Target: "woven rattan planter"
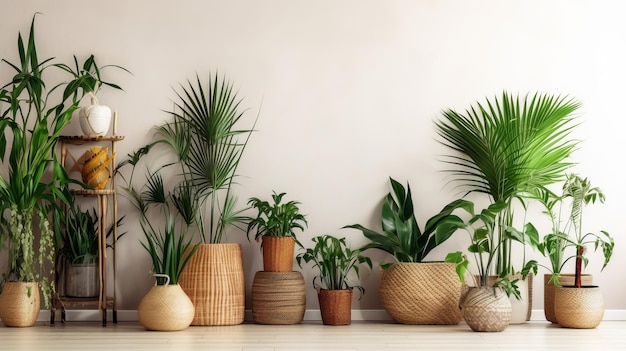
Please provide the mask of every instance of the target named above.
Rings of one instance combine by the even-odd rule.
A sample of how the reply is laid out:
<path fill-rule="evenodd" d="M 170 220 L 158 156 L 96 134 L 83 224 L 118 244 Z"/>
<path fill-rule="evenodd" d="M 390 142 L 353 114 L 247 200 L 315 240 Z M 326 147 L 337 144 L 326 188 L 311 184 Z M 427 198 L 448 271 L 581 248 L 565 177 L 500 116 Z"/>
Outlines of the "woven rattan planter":
<path fill-rule="evenodd" d="M 153 286 L 149 292 L 142 299 L 138 307 L 138 318 L 141 325 L 148 330 L 163 331 L 176 331 L 188 328 L 194 317 L 194 307 L 191 301 L 178 284 L 174 285 L 159 285 Z"/>
<path fill-rule="evenodd" d="M 183 271 L 179 279 L 179 284 L 191 300 L 195 308 L 195 315 L 191 325 L 233 325 L 243 323 L 245 311 L 245 285 L 242 258 L 241 244 L 201 244 Z"/>
<path fill-rule="evenodd" d="M 397 263 L 382 272 L 379 290 L 379 298 L 384 308 L 396 322 L 406 324 L 424 324 L 451 325 L 458 324 L 462 318 L 459 303 L 463 288 L 455 269 L 456 265 L 451 263 L 433 262 L 431 263 Z"/>
<path fill-rule="evenodd" d="M 485 287 L 470 287 L 462 303 L 463 316 L 467 324 L 473 331 L 484 332 L 499 332 L 504 330 L 508 327 L 511 317 L 512 310 L 509 298 L 501 288 Z"/>
<path fill-rule="evenodd" d="M 555 316 L 559 324 L 564 327 L 571 328 L 586 329 L 595 328 L 599 325 L 603 318 L 605 309 L 603 295 L 599 287 L 595 286 L 585 286 L 578 288 L 571 286 L 564 286 L 555 288 Z"/>
<path fill-rule="evenodd" d="M 557 319 L 555 315 L 555 286 L 552 281 L 550 283 L 551 274 L 544 274 L 544 312 L 546 320 L 547 320 L 553 323 L 558 323 Z M 569 286 L 574 285 L 574 274 L 560 274 L 558 284 L 560 286 Z M 593 275 L 583 274 L 581 277 L 581 282 L 583 286 L 589 286 L 593 285 Z"/>
<path fill-rule="evenodd" d="M 35 324 L 40 310 L 40 295 L 38 283 L 12 282 L 6 282 L 3 289 L 2 294 L 0 294 L 0 319 L 6 326 L 13 327 L 29 327 Z"/>
<path fill-rule="evenodd" d="M 293 264 L 295 245 L 295 240 L 291 237 L 266 236 L 263 236 L 262 248 L 263 254 L 263 270 L 266 272 L 291 272 L 293 269 Z"/>
<path fill-rule="evenodd" d="M 351 309 L 353 293 L 353 290 L 329 290 L 321 289 L 318 293 L 318 298 L 323 325 L 351 325 Z"/>
<path fill-rule="evenodd" d="M 253 322 L 260 324 L 276 324 L 280 325 L 295 324 L 301 323 L 304 317 L 306 306 L 306 295 L 304 278 L 301 273 L 296 271 L 288 272 L 270 272 L 260 271 L 255 274 L 252 287 L 252 306 Z"/>

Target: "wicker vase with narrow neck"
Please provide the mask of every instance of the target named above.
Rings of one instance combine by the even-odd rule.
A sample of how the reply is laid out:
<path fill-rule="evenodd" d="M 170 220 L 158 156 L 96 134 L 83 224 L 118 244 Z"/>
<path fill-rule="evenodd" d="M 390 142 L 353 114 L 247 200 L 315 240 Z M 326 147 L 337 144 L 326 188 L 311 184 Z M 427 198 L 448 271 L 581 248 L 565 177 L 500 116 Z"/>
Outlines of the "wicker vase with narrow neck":
<path fill-rule="evenodd" d="M 558 322 L 561 327 L 583 329 L 590 329 L 595 328 L 599 325 L 603 318 L 605 309 L 603 295 L 598 286 L 585 286 L 578 288 L 571 286 L 563 286 L 555 288 L 555 316 Z"/>
<path fill-rule="evenodd" d="M 555 284 L 550 280 L 552 276 L 551 274 L 544 274 L 544 312 L 546 320 L 547 320 L 553 323 L 558 323 L 555 313 Z M 563 286 L 574 285 L 574 274 L 559 274 L 558 286 Z M 582 286 L 589 286 L 593 285 L 593 275 L 584 274 L 581 276 Z"/>
<path fill-rule="evenodd" d="M 179 279 L 179 284 L 191 300 L 195 308 L 195 315 L 191 324 L 204 326 L 231 325 L 243 323 L 245 314 L 245 286 L 242 257 L 241 244 L 201 244 L 184 269 Z"/>
<path fill-rule="evenodd" d="M 291 272 L 293 269 L 293 264 L 295 245 L 295 240 L 291 237 L 283 237 L 271 236 L 265 235 L 262 240 L 263 262 L 264 271 L 269 272 Z"/>
<path fill-rule="evenodd" d="M 38 283 L 32 282 L 6 282 L 0 295 L 0 319 L 7 327 L 29 327 L 34 325 L 37 319 L 40 309 L 40 295 Z"/>
<path fill-rule="evenodd" d="M 351 325 L 351 310 L 353 291 L 352 289 L 346 290 L 332 290 L 320 289 L 318 292 L 318 298 L 323 325 L 333 325 L 337 326 L 342 325 Z"/>
<path fill-rule="evenodd" d="M 511 317 L 512 310 L 509 298 L 505 292 L 500 288 L 488 287 L 483 286 L 479 287 L 470 287 L 467 293 L 462 300 L 461 304 L 464 318 L 469 327 L 474 331 L 481 332 L 500 332 L 504 330 L 508 327 Z"/>
<path fill-rule="evenodd" d="M 148 330 L 161 331 L 176 331 L 183 330 L 189 327 L 194 317 L 194 306 L 189 298 L 177 283 L 174 285 L 166 284 L 164 285 L 155 285 L 150 290 L 142 299 L 138 307 L 138 318 L 141 325 Z"/>

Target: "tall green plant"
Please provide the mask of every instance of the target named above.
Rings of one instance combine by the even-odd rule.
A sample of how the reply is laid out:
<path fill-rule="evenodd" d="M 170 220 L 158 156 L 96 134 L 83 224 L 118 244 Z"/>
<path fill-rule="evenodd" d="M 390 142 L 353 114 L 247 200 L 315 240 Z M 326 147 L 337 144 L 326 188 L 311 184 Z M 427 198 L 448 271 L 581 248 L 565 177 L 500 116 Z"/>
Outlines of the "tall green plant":
<path fill-rule="evenodd" d="M 463 114 L 450 109 L 443 112 L 443 119 L 436 122 L 437 132 L 442 139 L 441 143 L 451 150 L 452 154 L 446 156 L 445 162 L 452 167 L 445 170 L 454 176 L 453 180 L 463 191 L 486 194 L 492 203 L 504 202 L 505 208 L 498 215 L 493 225 L 499 239 L 503 243 L 499 247 L 494 273 L 503 276 L 516 272 L 512 261 L 512 241 L 506 238 L 507 232 L 513 229 L 515 216 L 514 209 L 516 203 L 526 206 L 525 199 L 532 189 L 545 187 L 563 179 L 564 173 L 571 165 L 569 158 L 578 142 L 568 138 L 575 124 L 573 113 L 579 108 L 580 103 L 568 97 L 537 93 L 523 97 L 516 96 L 504 91 L 500 98 L 488 99 L 471 107 Z"/>

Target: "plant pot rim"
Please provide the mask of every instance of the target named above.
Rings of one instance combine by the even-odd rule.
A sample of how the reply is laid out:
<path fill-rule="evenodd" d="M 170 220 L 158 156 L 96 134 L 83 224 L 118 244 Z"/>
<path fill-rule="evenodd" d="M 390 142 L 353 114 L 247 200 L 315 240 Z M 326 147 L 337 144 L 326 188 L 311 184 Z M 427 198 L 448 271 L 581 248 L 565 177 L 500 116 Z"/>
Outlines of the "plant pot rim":
<path fill-rule="evenodd" d="M 599 287 L 598 285 L 584 285 L 579 288 L 573 285 L 565 285 L 563 286 L 559 286 L 558 288 L 576 289 L 596 288 L 600 288 Z"/>

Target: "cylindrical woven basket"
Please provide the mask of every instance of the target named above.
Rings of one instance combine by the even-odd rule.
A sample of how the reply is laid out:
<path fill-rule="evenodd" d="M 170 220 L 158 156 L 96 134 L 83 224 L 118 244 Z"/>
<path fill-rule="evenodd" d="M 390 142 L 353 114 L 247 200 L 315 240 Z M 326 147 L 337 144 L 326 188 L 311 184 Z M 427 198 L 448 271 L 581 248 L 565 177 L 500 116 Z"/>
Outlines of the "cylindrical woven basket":
<path fill-rule="evenodd" d="M 0 294 L 0 319 L 6 326 L 13 327 L 29 327 L 34 325 L 37 319 L 40 309 L 40 295 L 38 283 L 32 282 L 6 282 L 3 289 L 2 294 Z"/>
<path fill-rule="evenodd" d="M 451 325 L 458 324 L 462 318 L 459 303 L 464 288 L 460 281 L 456 272 L 456 265 L 452 263 L 434 262 L 426 263 L 396 263 L 382 273 L 379 289 L 379 298 L 384 308 L 396 322 L 405 324 L 442 325 Z"/>
<path fill-rule="evenodd" d="M 295 240 L 291 237 L 263 236 L 263 237 L 262 249 L 263 253 L 263 267 L 265 272 L 291 272 L 293 269 L 293 264 L 295 245 Z"/>
<path fill-rule="evenodd" d="M 324 325 L 351 325 L 351 309 L 353 293 L 353 289 L 339 290 L 330 290 L 320 289 L 318 292 L 318 298 L 322 320 Z"/>
<path fill-rule="evenodd" d="M 468 325 L 473 331 L 484 332 L 499 332 L 504 330 L 508 327 L 511 317 L 511 306 L 509 298 L 501 288 L 483 287 L 470 287 L 465 298 L 462 302 L 463 317 Z"/>
<path fill-rule="evenodd" d="M 274 324 L 278 325 L 297 324 L 302 322 L 306 308 L 306 295 L 304 278 L 301 273 L 297 271 L 287 272 L 270 272 L 260 271 L 255 274 L 252 287 L 252 307 L 253 321 L 258 324 Z"/>
<path fill-rule="evenodd" d="M 555 285 L 550 281 L 552 274 L 544 274 L 544 313 L 546 320 L 547 320 L 553 323 L 559 323 L 555 315 Z M 574 285 L 574 274 L 559 274 L 558 286 L 565 286 Z M 593 285 L 593 276 L 589 274 L 583 274 L 581 277 L 581 282 L 583 286 L 589 286 Z"/>
<path fill-rule="evenodd" d="M 191 300 L 195 308 L 195 315 L 191 325 L 215 326 L 220 325 L 233 325 L 243 323 L 245 314 L 245 285 L 242 258 L 241 244 L 201 244 L 184 269 L 179 279 L 179 284 Z"/>
<path fill-rule="evenodd" d="M 188 328 L 194 317 L 194 307 L 191 301 L 178 284 L 174 285 L 154 285 L 141 301 L 138 307 L 138 318 L 141 325 L 148 330 L 163 331 L 176 331 Z"/>
<path fill-rule="evenodd" d="M 578 288 L 571 286 L 564 286 L 555 288 L 555 316 L 560 326 L 569 328 L 588 329 L 595 328 L 599 325 L 603 318 L 605 309 L 603 295 L 599 287 L 595 286 L 589 286 Z"/>

